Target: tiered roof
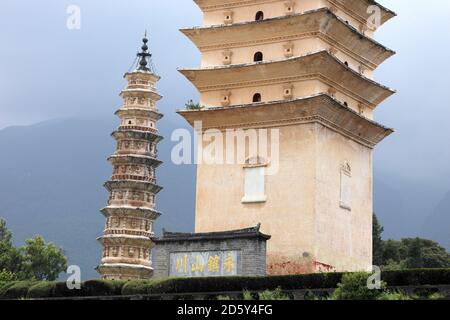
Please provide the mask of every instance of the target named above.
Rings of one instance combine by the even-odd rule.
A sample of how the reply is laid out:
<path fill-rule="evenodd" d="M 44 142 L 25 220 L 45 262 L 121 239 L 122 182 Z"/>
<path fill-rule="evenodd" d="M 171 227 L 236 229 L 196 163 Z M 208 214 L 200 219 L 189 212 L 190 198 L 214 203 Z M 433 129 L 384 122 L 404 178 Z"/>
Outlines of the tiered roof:
<path fill-rule="evenodd" d="M 396 13 L 373 0 L 328 0 L 330 6 L 333 5 L 349 14 L 357 20 L 364 23 L 369 19 L 370 15 L 367 11 L 367 8 L 372 5 L 377 5 L 381 10 L 381 23 L 383 24 L 396 16 Z M 259 4 L 275 2 L 280 0 L 194 0 L 201 10 L 205 12 L 214 10 L 227 9 L 252 5 L 255 4 Z"/>
<path fill-rule="evenodd" d="M 305 118 L 299 115 L 308 115 L 304 121 L 319 121 L 363 144 L 372 147 L 394 131 L 366 118 L 366 108 L 374 109 L 395 91 L 364 76 L 365 67 L 374 70 L 395 52 L 362 33 L 372 14 L 368 8 L 372 5 L 378 6 L 381 12 L 381 25 L 393 17 L 395 13 L 372 0 L 327 0 L 323 7 L 261 20 L 182 29 L 183 33 L 197 46 L 202 53 L 211 53 L 205 59 L 209 64 L 212 60 L 212 51 L 217 51 L 217 60 L 229 50 L 232 55 L 235 48 L 248 48 L 251 52 L 257 46 L 265 44 L 281 45 L 296 40 L 316 38 L 324 42 L 322 51 L 306 52 L 289 58 L 279 45 L 280 53 L 278 60 L 255 62 L 251 61 L 243 64 L 221 64 L 200 68 L 183 68 L 178 70 L 189 79 L 202 94 L 220 92 L 217 96 L 222 97 L 224 93 L 243 88 L 254 88 L 266 86 L 289 85 L 304 81 L 317 80 L 324 84 L 315 86 L 309 96 L 295 96 L 278 101 L 271 101 L 267 99 L 282 99 L 275 94 L 256 104 L 220 106 L 222 101 L 218 98 L 216 103 L 209 99 L 207 108 L 197 111 L 179 111 L 192 124 L 195 119 L 204 121 L 204 128 L 218 128 L 256 126 L 275 121 L 287 123 L 293 119 Z M 280 3 L 280 0 L 193 0 L 204 12 L 236 10 L 253 5 Z M 351 66 L 340 59 L 341 55 L 352 58 L 360 64 Z M 357 26 L 344 20 L 348 17 L 361 24 Z M 340 100 L 348 98 L 345 102 L 336 100 L 338 94 Z M 204 96 L 211 100 L 214 95 Z M 348 107 L 349 101 L 354 109 Z"/>
<path fill-rule="evenodd" d="M 177 111 L 194 127 L 194 121 L 202 121 L 203 129 L 220 129 L 243 128 L 249 127 L 257 125 L 261 126 L 286 125 L 305 123 L 319 122 L 325 126 L 344 135 L 351 139 L 368 147 L 372 148 L 395 131 L 376 122 L 363 117 L 351 109 L 335 99 L 324 93 L 312 96 L 288 101 L 277 101 L 266 103 L 258 103 L 235 106 L 231 108 L 225 107 L 221 107 L 198 110 L 183 110 Z"/>
<path fill-rule="evenodd" d="M 341 90 L 348 95 L 374 108 L 385 99 L 394 93 L 394 91 L 371 80 L 354 71 L 332 55 L 327 51 L 320 51 L 308 55 L 275 61 L 251 63 L 247 64 L 215 67 L 210 68 L 180 69 L 180 72 L 188 78 L 196 87 L 201 92 L 213 90 L 220 90 L 267 84 L 290 82 L 312 79 L 319 79 L 325 83 L 337 89 Z"/>
<path fill-rule="evenodd" d="M 395 53 L 371 38 L 366 36 L 334 14 L 327 7 L 301 13 L 257 21 L 238 23 L 227 25 L 180 29 L 198 48 L 202 52 L 240 47 L 300 39 L 306 37 L 317 37 L 334 46 L 369 67 L 374 69 Z"/>

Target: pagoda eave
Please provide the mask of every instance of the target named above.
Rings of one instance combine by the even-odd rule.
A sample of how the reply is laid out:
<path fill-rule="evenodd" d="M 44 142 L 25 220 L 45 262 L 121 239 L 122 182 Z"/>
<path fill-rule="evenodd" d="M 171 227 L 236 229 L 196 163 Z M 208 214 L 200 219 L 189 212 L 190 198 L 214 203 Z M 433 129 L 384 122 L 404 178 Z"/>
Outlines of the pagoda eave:
<path fill-rule="evenodd" d="M 114 164 L 133 164 L 150 165 L 156 167 L 160 166 L 163 162 L 151 156 L 147 156 L 135 154 L 126 154 L 122 155 L 118 154 L 111 155 L 113 156 L 108 157 L 108 161 L 109 161 Z"/>
<path fill-rule="evenodd" d="M 149 279 L 153 274 L 153 268 L 148 266 L 128 264 L 122 263 L 113 263 L 109 264 L 105 263 L 100 265 L 96 267 L 97 272 L 101 273 L 108 279 L 127 279 L 132 280 Z"/>
<path fill-rule="evenodd" d="M 347 12 L 356 19 L 365 24 L 370 17 L 371 13 L 368 12 L 369 6 L 374 5 L 379 7 L 381 11 L 381 17 L 380 21 L 382 25 L 397 15 L 395 12 L 389 9 L 384 6 L 373 0 L 328 0 L 329 3 L 346 12 Z"/>
<path fill-rule="evenodd" d="M 129 189 L 141 191 L 151 192 L 155 194 L 159 193 L 159 192 L 164 189 L 160 186 L 159 186 L 154 183 L 146 181 L 142 181 L 120 180 L 110 180 L 112 181 L 107 181 L 104 185 L 105 188 L 110 192 L 114 190 L 123 189 Z"/>
<path fill-rule="evenodd" d="M 115 115 L 119 117 L 128 115 L 132 115 L 151 118 L 157 121 L 163 118 L 163 114 L 160 113 L 156 110 L 149 109 L 136 107 L 128 107 L 126 108 L 122 108 L 116 111 Z"/>
<path fill-rule="evenodd" d="M 100 237 L 97 238 L 97 242 L 98 241 L 103 244 L 106 242 L 110 243 L 121 244 L 135 244 L 145 242 L 145 243 L 153 241 L 152 237 L 139 236 L 135 236 L 122 234 L 119 234 L 115 235 L 104 235 Z"/>
<path fill-rule="evenodd" d="M 107 206 L 99 211 L 106 217 L 115 216 L 127 216 L 144 217 L 153 220 L 155 220 L 161 216 L 162 214 L 156 210 L 148 208 L 128 207 L 127 206 L 117 207 Z"/>
<path fill-rule="evenodd" d="M 137 75 L 141 78 L 149 80 L 153 82 L 158 82 L 161 78 L 160 76 L 155 74 L 151 72 L 140 70 L 134 70 L 133 72 L 129 72 L 125 73 L 123 77 L 128 80 L 136 76 Z"/>
<path fill-rule="evenodd" d="M 328 0 L 329 6 L 333 5 L 351 14 L 355 19 L 366 22 L 370 15 L 367 12 L 367 8 L 371 5 L 375 5 L 379 7 L 382 15 L 381 22 L 383 24 L 392 18 L 396 16 L 396 13 L 373 0 Z M 232 0 L 194 0 L 198 7 L 204 12 L 229 9 L 256 4 L 269 3 L 274 1 L 272 0 L 244 0 L 240 1 Z"/>
<path fill-rule="evenodd" d="M 195 85 L 197 89 L 201 92 L 224 90 L 229 90 L 234 88 L 251 87 L 270 84 L 295 82 L 309 80 L 319 80 L 324 83 L 373 108 L 392 95 L 395 91 L 372 80 L 367 78 L 353 70 L 327 51 L 323 50 L 314 53 L 282 60 L 272 61 L 208 68 L 186 69 L 178 69 L 182 74 Z"/>
<path fill-rule="evenodd" d="M 120 94 L 121 97 L 125 97 L 133 95 L 142 95 L 146 96 L 150 98 L 156 102 L 162 99 L 163 97 L 155 91 L 146 89 L 137 88 L 135 89 L 127 89 L 123 90 Z"/>
<path fill-rule="evenodd" d="M 387 59 L 396 53 L 366 36 L 353 27 L 346 23 L 327 8 L 322 8 L 302 13 L 267 19 L 260 21 L 255 21 L 219 26 L 180 29 L 202 52 L 227 48 L 242 47 L 258 44 L 301 39 L 308 37 L 317 37 L 349 54 L 369 67 L 374 69 Z"/>
<path fill-rule="evenodd" d="M 265 128 L 307 123 L 319 123 L 335 131 L 340 133 L 365 146 L 373 148 L 385 138 L 394 132 L 393 129 L 387 128 L 360 115 L 356 112 L 328 95 L 324 93 L 318 95 L 294 100 L 270 102 L 228 107 L 221 107 L 198 110 L 182 110 L 177 112 L 182 116 L 193 126 L 195 121 L 202 121 L 204 131 L 212 128 L 222 130 L 233 128 Z"/>
<path fill-rule="evenodd" d="M 148 130 L 144 131 L 145 130 L 139 130 L 130 129 L 126 130 L 119 130 L 112 133 L 112 137 L 116 140 L 129 139 L 143 140 L 147 140 L 152 141 L 157 143 L 163 140 L 163 137 L 157 134 L 156 135 L 156 130 L 152 131 Z"/>
<path fill-rule="evenodd" d="M 112 264 L 103 264 L 97 267 L 100 268 L 122 268 L 131 269 L 142 270 L 153 271 L 153 268 L 151 267 L 143 266 L 139 266 L 131 264 L 121 264 L 116 263 Z"/>

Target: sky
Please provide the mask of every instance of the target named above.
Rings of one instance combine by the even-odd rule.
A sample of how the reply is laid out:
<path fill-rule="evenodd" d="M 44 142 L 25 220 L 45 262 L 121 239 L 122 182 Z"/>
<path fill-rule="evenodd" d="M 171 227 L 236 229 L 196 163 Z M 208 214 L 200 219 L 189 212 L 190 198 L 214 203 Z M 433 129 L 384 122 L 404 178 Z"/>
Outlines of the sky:
<path fill-rule="evenodd" d="M 191 67 L 200 65 L 200 54 L 193 44 L 178 31 L 178 28 L 201 25 L 201 12 L 192 0 L 163 1 L 159 0 L 39 0 L 2 0 L 0 17 L 0 129 L 10 126 L 28 125 L 54 118 L 110 115 L 122 104 L 118 94 L 125 84 L 122 75 L 131 67 L 145 29 L 149 30 L 151 47 L 157 72 L 162 76 L 158 89 L 164 97 L 158 106 L 165 115 L 165 124 L 175 127 L 184 123 L 174 111 L 183 107 L 186 101 L 199 98 L 196 90 L 176 69 L 180 67 Z M 397 90 L 397 94 L 378 107 L 375 115 L 378 122 L 395 129 L 396 133 L 384 141 L 376 150 L 375 169 L 382 167 L 384 172 L 390 172 L 411 183 L 418 183 L 434 192 L 437 199 L 450 190 L 450 125 L 450 103 L 448 98 L 450 67 L 449 58 L 450 0 L 379 0 L 381 4 L 397 12 L 398 16 L 381 27 L 375 39 L 397 52 L 376 71 L 375 80 Z M 69 30 L 66 25 L 68 15 L 66 11 L 71 4 L 81 7 L 81 30 Z"/>

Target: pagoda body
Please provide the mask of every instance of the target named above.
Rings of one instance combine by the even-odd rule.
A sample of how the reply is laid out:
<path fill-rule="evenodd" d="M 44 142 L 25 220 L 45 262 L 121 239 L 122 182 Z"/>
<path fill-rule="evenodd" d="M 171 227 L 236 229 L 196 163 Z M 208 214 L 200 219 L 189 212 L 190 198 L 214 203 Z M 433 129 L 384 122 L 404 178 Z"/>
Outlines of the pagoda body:
<path fill-rule="evenodd" d="M 101 210 L 106 219 L 106 224 L 103 236 L 98 239 L 103 246 L 103 257 L 100 264 L 97 268 L 103 279 L 117 280 L 149 279 L 153 273 L 151 258 L 151 251 L 154 245 L 152 240 L 154 236 L 154 222 L 161 215 L 156 210 L 155 199 L 156 195 L 162 188 L 156 184 L 155 170 L 161 163 L 157 158 L 157 144 L 162 138 L 158 133 L 156 122 L 162 118 L 156 107 L 156 102 L 162 98 L 156 91 L 156 83 L 160 79 L 148 66 L 148 61 L 151 56 L 148 52 L 147 41 L 145 37 L 142 52 L 138 54 L 140 58 L 139 66 L 135 71 L 126 73 L 124 77 L 128 83 L 127 87 L 121 92 L 124 104 L 116 113 L 120 120 L 120 126 L 112 135 L 117 142 L 116 152 L 108 159 L 113 167 L 113 174 L 111 178 L 105 185 L 110 195 L 107 207 Z"/>
<path fill-rule="evenodd" d="M 268 243 L 268 274 L 291 274 L 327 271 L 348 271 L 367 270 L 372 267 L 373 168 L 372 157 L 375 146 L 394 131 L 374 122 L 374 109 L 395 92 L 372 80 L 374 70 L 395 53 L 372 39 L 375 29 L 369 21 L 373 12 L 378 12 L 381 25 L 396 14 L 371 0 L 245 0 L 194 0 L 204 13 L 203 26 L 181 30 L 202 52 L 201 68 L 179 69 L 200 91 L 200 110 L 183 110 L 178 112 L 192 125 L 201 121 L 201 133 L 213 128 L 224 132 L 231 129 L 279 129 L 279 169 L 275 175 L 266 174 L 273 164 L 274 156 L 262 157 L 258 154 L 245 153 L 250 162 L 243 164 L 198 164 L 197 175 L 196 232 L 209 232 L 238 229 L 261 223 L 261 231 L 273 237 Z M 256 166 L 264 176 L 264 180 L 252 178 L 252 171 Z M 199 139 L 201 149 L 206 149 L 210 142 Z M 248 194 L 257 189 L 258 194 Z"/>

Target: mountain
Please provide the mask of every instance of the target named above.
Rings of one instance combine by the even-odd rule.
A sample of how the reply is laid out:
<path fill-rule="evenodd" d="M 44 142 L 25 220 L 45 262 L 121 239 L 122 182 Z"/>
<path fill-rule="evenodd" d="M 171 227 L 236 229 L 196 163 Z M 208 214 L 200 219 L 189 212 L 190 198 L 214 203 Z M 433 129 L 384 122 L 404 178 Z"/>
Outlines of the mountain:
<path fill-rule="evenodd" d="M 428 237 L 433 239 L 439 242 L 444 246 L 450 251 L 450 190 L 438 204 L 433 211 L 426 221 L 424 225 L 423 231 Z"/>
<path fill-rule="evenodd" d="M 12 231 L 17 245 L 21 245 L 25 240 L 38 234 L 63 247 L 70 260 L 70 264 L 80 265 L 83 279 L 98 277 L 94 269 L 99 261 L 101 254 L 96 238 L 101 235 L 105 220 L 98 210 L 105 206 L 108 196 L 106 191 L 102 186 L 111 174 L 111 168 L 106 159 L 115 149 L 114 141 L 109 135 L 117 124 L 117 119 L 112 117 L 103 118 L 86 118 L 55 120 L 25 127 L 11 127 L 0 131 L 0 216 L 6 219 L 9 227 Z M 159 182 L 165 188 L 158 197 L 158 208 L 163 214 L 156 224 L 158 234 L 162 227 L 173 230 L 192 231 L 194 226 L 195 174 L 195 166 L 174 166 L 170 160 L 170 141 L 164 140 L 159 147 L 159 154 L 164 163 L 157 171 Z M 171 127 L 180 125 L 171 123 L 166 120 L 161 131 L 163 136 L 170 137 Z"/>

